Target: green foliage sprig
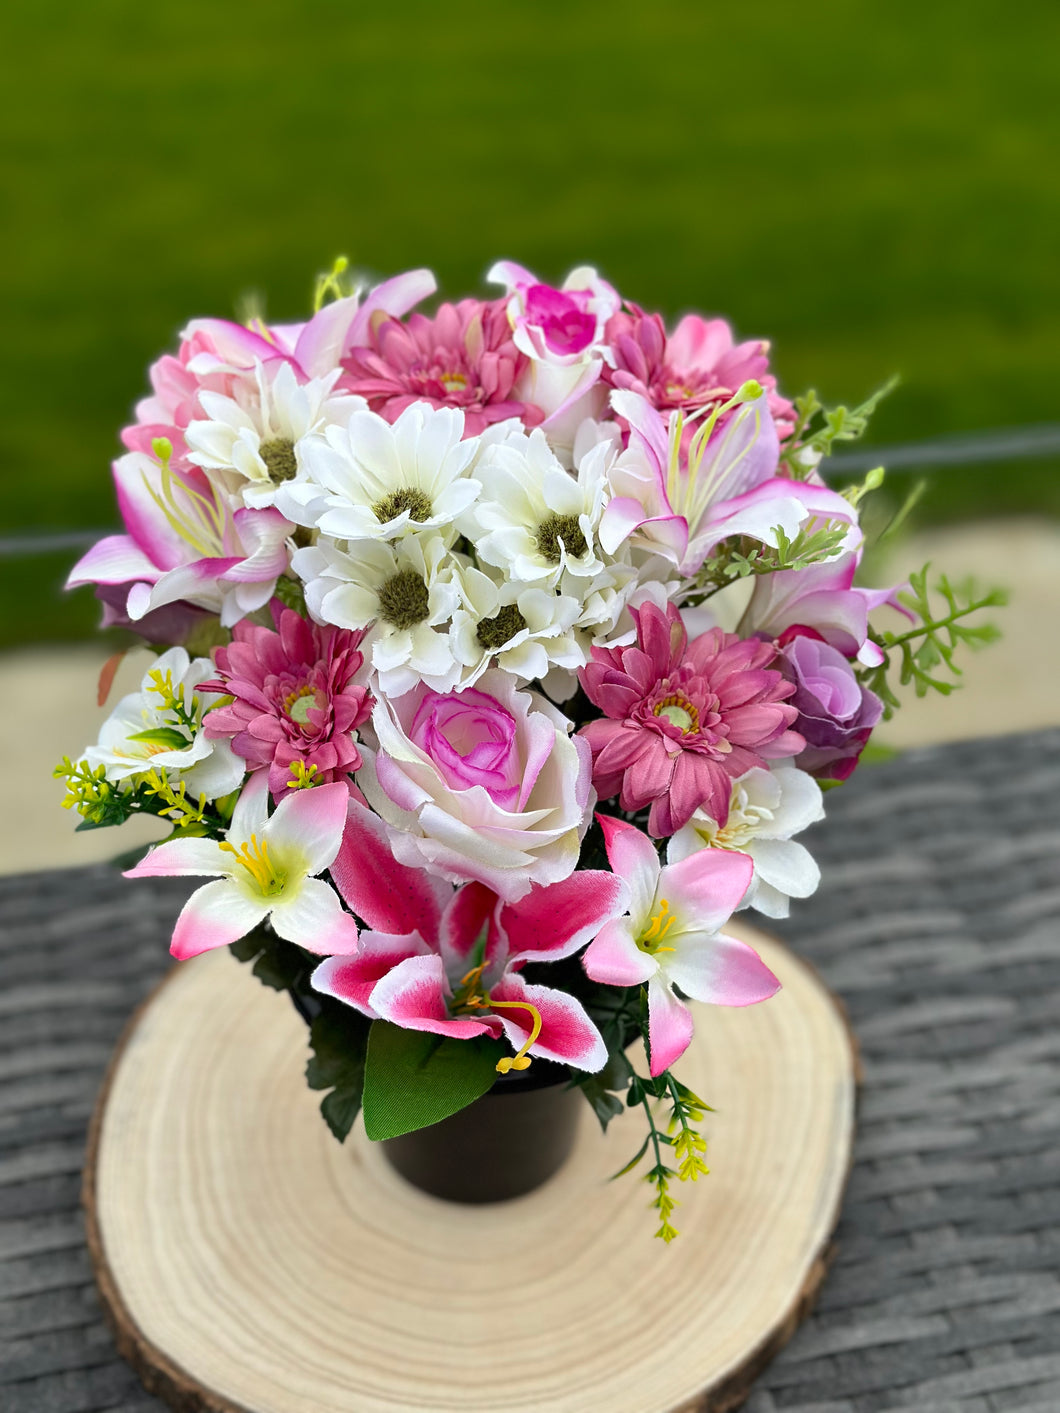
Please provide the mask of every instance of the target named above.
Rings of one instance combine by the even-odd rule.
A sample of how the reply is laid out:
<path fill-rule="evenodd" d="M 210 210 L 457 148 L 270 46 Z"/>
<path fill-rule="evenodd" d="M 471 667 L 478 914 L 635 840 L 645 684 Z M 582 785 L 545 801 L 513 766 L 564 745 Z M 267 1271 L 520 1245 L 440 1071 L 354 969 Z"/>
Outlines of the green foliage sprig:
<path fill-rule="evenodd" d="M 930 690 L 947 696 L 957 687 L 962 671 L 953 656 L 960 645 L 976 650 L 996 640 L 1001 634 L 993 623 L 969 624 L 963 620 L 983 610 L 1006 605 L 1008 593 L 998 588 L 979 592 L 971 580 L 956 586 L 943 574 L 929 591 L 927 580 L 930 565 L 910 576 L 910 588 L 897 598 L 919 621 L 905 632 L 871 632 L 870 637 L 884 653 L 884 661 L 877 667 L 859 669 L 860 680 L 883 700 L 885 718 L 889 718 L 900 703 L 888 679 L 894 658 L 898 662 L 900 685 L 913 683 L 917 697 L 925 697 Z M 941 597 L 944 604 L 936 608 L 931 594 Z M 935 675 L 940 671 L 949 676 Z"/>
<path fill-rule="evenodd" d="M 858 406 L 851 408 L 842 405 L 829 409 L 820 402 L 814 389 L 795 399 L 796 421 L 795 427 L 782 452 L 781 460 L 793 477 L 800 480 L 820 457 L 830 455 L 835 444 L 857 440 L 864 434 L 871 418 L 881 402 L 898 385 L 899 379 L 895 376 Z"/>
<path fill-rule="evenodd" d="M 707 1144 L 694 1126 L 702 1120 L 710 1107 L 668 1070 L 653 1078 L 633 1074 L 627 1096 L 628 1107 L 642 1107 L 649 1131 L 634 1157 L 612 1177 L 617 1178 L 630 1173 L 650 1150 L 655 1161 L 643 1177 L 656 1190 L 651 1205 L 659 1214 L 660 1225 L 654 1236 L 668 1244 L 680 1234 L 670 1220 L 677 1203 L 670 1191 L 671 1181 L 694 1181 L 710 1172 L 703 1159 Z M 652 1107 L 652 1099 L 669 1104 L 670 1112 L 665 1128 L 660 1128 Z M 677 1168 L 664 1161 L 662 1150 L 668 1146 L 672 1151 Z"/>
<path fill-rule="evenodd" d="M 713 556 L 705 562 L 690 593 L 684 599 L 685 607 L 698 606 L 731 582 L 751 576 L 769 574 L 783 570 L 797 570 L 832 558 L 839 553 L 850 528 L 846 521 L 837 520 L 815 520 L 799 530 L 790 540 L 780 526 L 774 527 L 776 548 L 738 536 L 723 542 Z"/>

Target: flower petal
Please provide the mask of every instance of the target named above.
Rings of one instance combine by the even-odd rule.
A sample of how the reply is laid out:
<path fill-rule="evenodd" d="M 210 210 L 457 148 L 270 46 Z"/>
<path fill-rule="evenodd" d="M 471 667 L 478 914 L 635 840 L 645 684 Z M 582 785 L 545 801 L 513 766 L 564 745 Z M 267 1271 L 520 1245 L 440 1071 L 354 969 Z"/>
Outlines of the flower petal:
<path fill-rule="evenodd" d="M 659 881 L 659 893 L 668 899 L 673 913 L 681 920 L 680 925 L 696 932 L 715 933 L 727 922 L 742 900 L 753 877 L 753 863 L 746 854 L 723 849 L 707 848 L 665 868 Z"/>
<path fill-rule="evenodd" d="M 606 923 L 586 950 L 582 965 L 590 979 L 607 985 L 632 986 L 641 984 L 651 979 L 658 972 L 658 961 L 637 946 L 629 918 L 619 918 Z"/>
<path fill-rule="evenodd" d="M 624 911 L 627 895 L 623 881 L 615 874 L 593 869 L 574 872 L 567 880 L 544 887 L 535 887 L 519 901 L 503 908 L 499 922 L 506 933 L 511 956 L 524 960 L 556 960 L 571 955 L 592 939 L 607 920 Z"/>
<path fill-rule="evenodd" d="M 311 977 L 311 984 L 315 990 L 350 1005 L 373 1018 L 376 1014 L 370 1004 L 369 998 L 377 983 L 400 963 L 412 957 L 427 954 L 429 949 L 418 935 L 396 936 L 373 932 L 361 933 L 357 955 L 329 957 L 316 968 Z"/>
<path fill-rule="evenodd" d="M 492 1006 L 502 1001 L 515 1004 L 497 1007 L 497 1015 L 509 1040 L 518 1051 L 531 1035 L 534 1018 L 530 1007 L 535 1008 L 541 1019 L 541 1031 L 528 1053 L 564 1063 L 589 1072 L 597 1072 L 607 1063 L 608 1052 L 600 1032 L 577 1000 L 564 992 L 546 986 L 526 984 L 518 973 L 509 973 L 489 993 Z"/>
<path fill-rule="evenodd" d="M 341 846 L 331 868 L 331 875 L 341 895 L 358 916 L 377 932 L 397 935 L 418 932 L 429 942 L 437 940 L 443 904 L 452 896 L 450 886 L 420 868 L 407 867 L 394 858 L 383 821 L 360 803 L 350 800 L 348 807 L 347 822 Z"/>
<path fill-rule="evenodd" d="M 153 847 L 145 858 L 122 875 L 128 878 L 195 875 L 224 875 L 228 873 L 231 856 L 222 851 L 216 841 L 203 838 L 179 836 Z"/>
<path fill-rule="evenodd" d="M 191 895 L 178 917 L 170 947 L 171 954 L 179 960 L 185 960 L 212 949 L 227 945 L 244 936 L 267 916 L 269 909 L 265 902 L 253 900 L 231 880 L 226 878 L 215 880 L 202 886 Z"/>
<path fill-rule="evenodd" d="M 319 955 L 349 955 L 357 949 L 358 931 L 354 918 L 342 909 L 338 896 L 329 884 L 319 878 L 304 878 L 290 899 L 283 898 L 271 908 L 271 924 L 279 936 Z"/>
<path fill-rule="evenodd" d="M 459 1038 L 470 1038 L 477 1035 L 493 1033 L 494 1025 L 470 1019 L 454 1019 L 449 1016 L 447 1002 L 447 985 L 442 958 L 436 954 L 412 957 L 400 963 L 378 982 L 371 994 L 370 1003 L 378 1016 L 406 1028 Z"/>
<path fill-rule="evenodd" d="M 333 863 L 342 843 L 350 796 L 345 784 L 337 782 L 308 789 L 288 791 L 264 830 L 270 842 L 296 845 L 306 856 L 306 873 L 319 874 Z"/>
<path fill-rule="evenodd" d="M 681 937 L 675 953 L 669 958 L 666 967 L 667 979 L 675 983 L 693 1000 L 728 1006 L 745 1006 L 767 1000 L 780 989 L 780 982 L 750 945 L 730 936 L 705 932 Z"/>
<path fill-rule="evenodd" d="M 688 1047 L 693 1036 L 694 1026 L 690 1010 L 660 978 L 649 983 L 648 995 L 649 1009 L 650 1074 L 657 1076 L 676 1062 Z"/>
<path fill-rule="evenodd" d="M 610 816 L 598 814 L 597 819 L 603 832 L 608 861 L 614 873 L 624 881 L 630 892 L 630 914 L 637 923 L 650 912 L 660 877 L 660 862 L 655 846 L 649 838 L 634 826 Z"/>

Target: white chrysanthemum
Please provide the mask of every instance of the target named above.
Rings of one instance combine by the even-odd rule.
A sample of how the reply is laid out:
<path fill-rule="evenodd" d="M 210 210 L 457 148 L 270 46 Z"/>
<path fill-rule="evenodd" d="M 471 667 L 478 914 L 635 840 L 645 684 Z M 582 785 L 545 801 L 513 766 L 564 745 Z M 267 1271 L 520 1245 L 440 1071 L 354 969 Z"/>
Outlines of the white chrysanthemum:
<path fill-rule="evenodd" d="M 360 629 L 375 624 L 370 639 L 373 668 L 380 693 L 397 698 L 422 680 L 438 691 L 449 691 L 461 673 L 453 655 L 447 628 L 460 597 L 454 573 L 460 566 L 439 535 L 407 536 L 392 543 L 376 540 L 361 541 L 345 550 L 324 536 L 313 546 L 296 551 L 291 565 L 304 583 L 307 607 L 317 620 L 343 628 Z"/>
<path fill-rule="evenodd" d="M 481 499 L 462 523 L 481 560 L 501 570 L 507 578 L 553 587 L 563 578 L 595 579 L 606 566 L 596 537 L 607 494 L 605 472 L 610 444 L 600 442 L 582 460 L 575 475 L 563 469 L 540 429 L 528 434 L 516 431 L 479 462 L 476 473 L 482 483 Z"/>
<path fill-rule="evenodd" d="M 508 581 L 500 584 L 477 568 L 468 568 L 459 575 L 461 602 L 453 615 L 452 640 L 454 655 L 462 667 L 461 688 L 472 686 L 489 667 L 495 666 L 527 683 L 546 676 L 552 668 L 574 670 L 585 665 L 588 657 L 571 630 L 582 609 L 579 599 L 550 589 Z"/>
<path fill-rule="evenodd" d="M 283 361 L 271 376 L 260 363 L 255 364 L 253 385 L 249 380 L 236 399 L 204 390 L 198 397 L 207 419 L 191 421 L 185 433 L 191 461 L 203 468 L 212 480 L 251 508 L 274 505 L 279 489 L 290 483 L 306 482 L 304 451 L 307 440 L 330 425 L 344 423 L 351 414 L 367 406 L 362 398 L 333 392 L 342 369 L 300 384 L 290 364 Z"/>
<path fill-rule="evenodd" d="M 408 406 L 392 425 L 368 410 L 354 414 L 346 425 L 333 425 L 302 450 L 310 482 L 289 487 L 278 501 L 289 518 L 339 540 L 391 540 L 412 532 L 445 531 L 456 518 L 468 510 L 479 494 L 480 483 L 466 474 L 477 452 L 476 438 L 463 439 L 464 416 L 457 408 L 434 408 L 423 402 Z"/>
<path fill-rule="evenodd" d="M 164 769 L 171 784 L 186 783 L 189 798 L 196 801 L 200 793 L 211 801 L 229 794 L 241 784 L 246 770 L 245 762 L 234 754 L 227 739 L 208 740 L 202 728 L 203 709 L 216 698 L 200 699 L 196 690 L 202 682 L 217 675 L 213 664 L 206 658 L 191 659 L 183 647 L 173 647 L 159 657 L 144 675 L 139 690 L 122 698 L 101 728 L 97 744 L 86 749 L 84 758 L 92 769 L 104 766 L 108 780 L 117 783 L 156 769 Z"/>
<path fill-rule="evenodd" d="M 669 841 L 667 859 L 673 864 L 708 846 L 748 853 L 754 864 L 754 878 L 741 906 L 752 906 L 768 917 L 787 917 L 790 898 L 810 897 L 820 883 L 820 870 L 807 849 L 791 837 L 823 817 L 822 790 L 813 778 L 795 766 L 777 764 L 770 770 L 755 767 L 733 783 L 729 817 L 723 829 L 700 809 Z"/>

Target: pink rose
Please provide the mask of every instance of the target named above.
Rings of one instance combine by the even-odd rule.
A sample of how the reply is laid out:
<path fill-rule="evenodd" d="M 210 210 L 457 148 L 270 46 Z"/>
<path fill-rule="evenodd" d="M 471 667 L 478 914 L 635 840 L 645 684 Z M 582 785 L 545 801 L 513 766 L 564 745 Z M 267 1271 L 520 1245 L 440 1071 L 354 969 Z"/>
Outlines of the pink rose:
<path fill-rule="evenodd" d="M 395 856 L 402 864 L 428 868 L 455 883 L 478 880 L 509 902 L 524 896 L 533 885 L 548 885 L 568 877 L 577 866 L 582 838 L 595 800 L 590 784 L 591 760 L 587 742 L 570 736 L 567 719 L 538 694 L 517 690 L 510 674 L 495 670 L 485 673 L 475 688 L 443 695 L 423 685 L 396 699 L 378 702 L 372 720 L 379 751 L 362 750 L 366 762 L 359 779 L 370 803 L 387 823 Z"/>

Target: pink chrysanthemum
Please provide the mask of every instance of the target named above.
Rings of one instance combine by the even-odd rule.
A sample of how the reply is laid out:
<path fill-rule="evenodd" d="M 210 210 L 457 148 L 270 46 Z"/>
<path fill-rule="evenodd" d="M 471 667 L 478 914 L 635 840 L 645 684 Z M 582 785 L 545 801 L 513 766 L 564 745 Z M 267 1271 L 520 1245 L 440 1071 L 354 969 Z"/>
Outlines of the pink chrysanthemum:
<path fill-rule="evenodd" d="M 603 374 L 613 387 L 639 393 L 661 411 L 679 408 L 689 411 L 728 400 L 749 379 L 757 380 L 767 392 L 770 410 L 782 441 L 794 429 L 795 415 L 792 403 L 777 393 L 775 378 L 769 372 L 768 343 L 757 339 L 734 345 L 731 327 L 722 319 L 705 320 L 696 314 L 684 317 L 669 337 L 660 314 L 647 314 L 633 304 L 627 312 L 621 311 L 610 318 L 606 330 L 611 365 Z"/>
<path fill-rule="evenodd" d="M 754 638 L 745 640 L 716 628 L 689 642 L 678 611 L 671 605 L 667 614 L 651 603 L 634 612 L 638 635 L 636 645 L 614 649 L 592 648 L 592 661 L 578 674 L 586 694 L 606 715 L 581 729 L 593 752 L 593 783 L 602 799 L 620 793 L 621 809 L 633 812 L 650 805 L 649 832 L 657 838 L 672 835 L 701 807 L 721 826 L 728 816 L 732 780 L 770 759 L 794 755 L 804 746 L 803 738 L 788 729 L 798 712 L 783 700 L 792 694 L 793 684 L 767 665 L 776 657 L 775 645 Z"/>
<path fill-rule="evenodd" d="M 374 321 L 370 346 L 353 348 L 343 362 L 346 373 L 340 387 L 366 398 L 371 408 L 392 423 L 413 402 L 426 401 L 435 407 L 454 407 L 464 411 L 466 436 L 477 435 L 491 423 L 519 416 L 530 427 L 543 420 L 541 409 L 512 397 L 512 388 L 528 360 L 514 345 L 504 301 L 467 300 L 454 304 L 443 304 L 433 318 L 415 313 L 404 323 L 392 317 Z"/>
<path fill-rule="evenodd" d="M 364 633 L 311 624 L 291 609 L 276 612 L 277 632 L 244 620 L 236 625 L 231 645 L 215 650 L 218 677 L 199 688 L 227 694 L 235 699 L 208 712 L 203 722 L 207 737 L 232 737 L 233 750 L 246 760 L 251 771 L 268 767 L 270 791 L 280 799 L 297 777 L 291 770 L 300 763 L 308 774 L 314 766 L 313 784 L 347 780 L 363 763 L 352 733 L 368 718 L 373 703 L 366 687 L 354 681 L 365 660 L 358 648 Z"/>

